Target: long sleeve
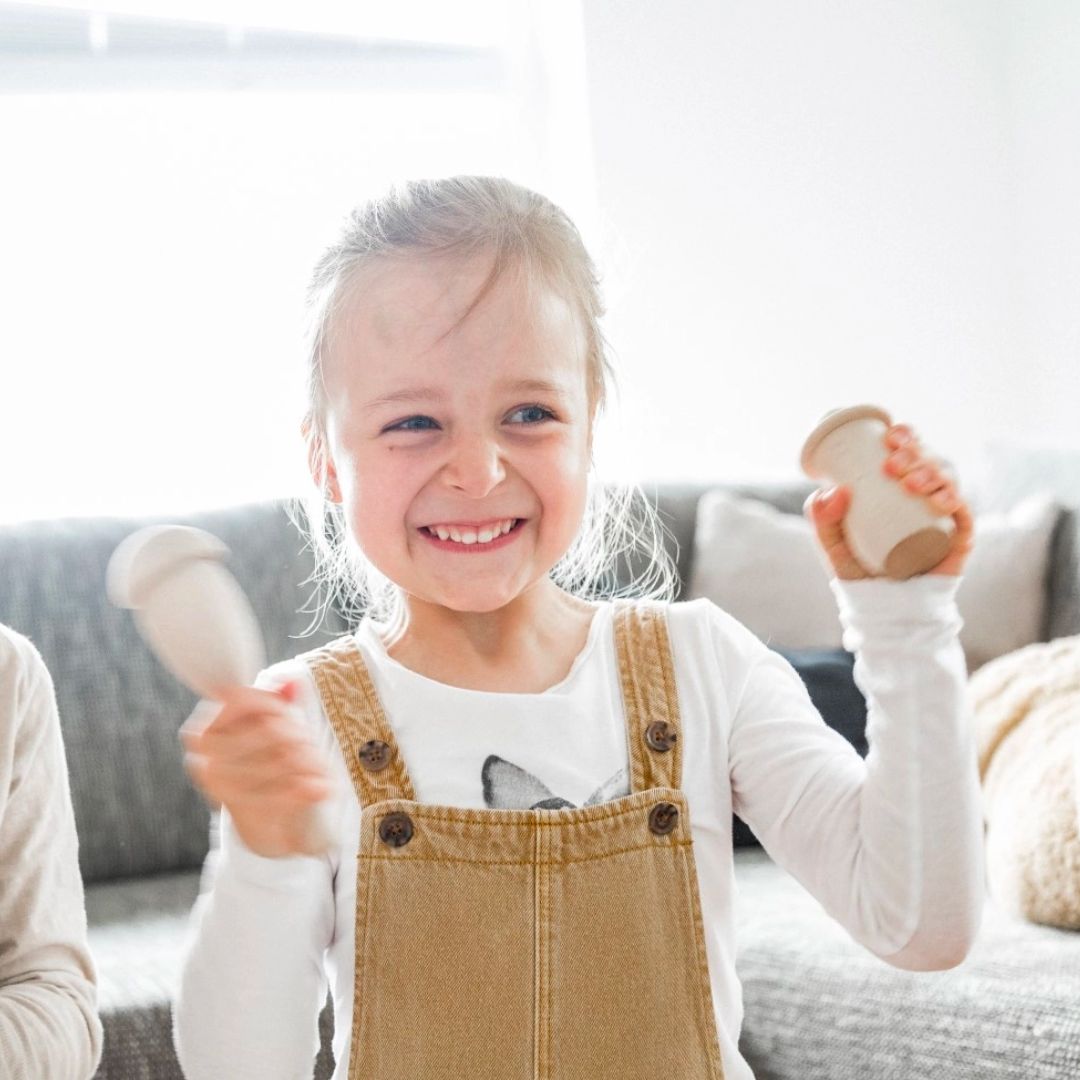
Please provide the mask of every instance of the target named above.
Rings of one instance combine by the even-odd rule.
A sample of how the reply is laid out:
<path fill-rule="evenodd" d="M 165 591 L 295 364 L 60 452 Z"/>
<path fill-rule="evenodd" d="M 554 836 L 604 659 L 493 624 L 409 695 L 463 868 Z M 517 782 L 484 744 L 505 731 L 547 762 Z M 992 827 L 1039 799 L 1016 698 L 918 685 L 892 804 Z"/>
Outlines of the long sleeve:
<path fill-rule="evenodd" d="M 54 686 L 45 662 L 29 640 L 4 627 L 0 634 L 0 1074 L 12 1080 L 86 1080 L 94 1074 L 102 1055 L 103 1033 L 97 1010 L 97 973 L 88 947 L 84 892 L 78 864 L 78 843 Z"/>
<path fill-rule="evenodd" d="M 187 1080 L 293 1080 L 310 1077 L 319 1047 L 318 1015 L 324 1003 L 327 983 L 322 962 L 334 930 L 333 871 L 328 856 L 267 858 L 250 851 L 237 834 L 226 809 L 220 811 L 219 843 L 213 846 L 205 868 L 200 895 L 193 908 L 174 1013 L 174 1045 Z M 254 685 L 264 689 L 274 684 L 263 672 Z"/>
<path fill-rule="evenodd" d="M 844 647 L 855 654 L 854 679 L 867 701 L 868 755 L 864 761 L 844 737 L 824 724 L 799 676 L 785 658 L 764 646 L 747 674 L 733 721 L 730 752 L 733 807 L 754 831 L 772 858 L 791 873 L 858 942 L 894 967 L 912 970 L 938 970 L 958 965 L 968 953 L 981 921 L 985 882 L 981 793 L 966 694 L 966 667 L 958 636 L 962 621 L 954 601 L 959 577 L 926 575 L 900 582 L 883 579 L 830 582 L 839 605 Z"/>

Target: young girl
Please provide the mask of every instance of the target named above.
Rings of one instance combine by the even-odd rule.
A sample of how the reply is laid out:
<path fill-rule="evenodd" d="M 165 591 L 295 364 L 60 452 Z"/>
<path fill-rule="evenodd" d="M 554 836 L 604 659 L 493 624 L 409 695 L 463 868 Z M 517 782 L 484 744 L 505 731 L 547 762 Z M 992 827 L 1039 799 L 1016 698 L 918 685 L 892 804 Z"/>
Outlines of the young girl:
<path fill-rule="evenodd" d="M 337 529 L 313 513 L 316 550 L 329 553 L 334 586 L 365 607 L 356 632 L 267 669 L 220 704 L 201 703 L 184 730 L 190 775 L 221 809 L 220 844 L 195 910 L 175 1016 L 176 1046 L 188 1080 L 310 1077 L 328 976 L 333 995 L 338 1080 L 617 1078 L 621 1080 L 746 1080 L 753 1075 L 737 1047 L 743 1008 L 734 965 L 732 811 L 860 944 L 897 968 L 939 971 L 962 961 L 979 927 L 983 891 L 981 815 L 955 595 L 972 540 L 971 513 L 905 424 L 889 429 L 887 474 L 957 522 L 953 550 L 930 574 L 905 581 L 870 580 L 843 543 L 840 526 L 851 492 L 807 500 L 870 713 L 867 759 L 824 723 L 791 664 L 708 599 L 672 603 L 672 565 L 659 553 L 647 567 L 662 583 L 621 594 L 603 586 L 618 529 L 627 527 L 626 507 L 592 482 L 592 432 L 609 383 L 595 270 L 572 223 L 549 200 L 502 179 L 459 177 L 404 185 L 357 209 L 313 276 L 307 445 L 312 477 Z M 329 808 L 334 841 L 327 853 L 305 855 L 301 810 L 319 801 Z"/>

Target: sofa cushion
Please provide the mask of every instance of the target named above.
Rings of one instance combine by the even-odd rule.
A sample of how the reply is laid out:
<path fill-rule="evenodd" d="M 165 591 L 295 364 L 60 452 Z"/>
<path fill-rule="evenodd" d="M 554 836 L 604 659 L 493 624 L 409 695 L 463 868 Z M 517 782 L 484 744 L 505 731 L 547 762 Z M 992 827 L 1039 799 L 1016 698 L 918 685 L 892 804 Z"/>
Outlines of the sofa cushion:
<path fill-rule="evenodd" d="M 152 1077 L 158 1080 L 184 1080 L 171 1041 L 171 1013 L 191 906 L 198 893 L 199 875 L 198 871 L 169 874 L 89 885 L 86 889 L 88 939 L 98 972 L 98 1009 L 104 1028 L 103 1056 L 96 1077 L 123 1080 L 130 1077 Z"/>
<path fill-rule="evenodd" d="M 654 507 L 662 527 L 661 541 L 679 571 L 675 600 L 689 599 L 687 587 L 693 570 L 694 546 L 698 512 L 703 494 L 717 487 L 698 481 L 644 482 L 640 487 L 643 497 Z M 735 496 L 763 501 L 786 513 L 798 513 L 806 497 L 815 487 L 805 479 L 789 482 L 766 482 L 758 484 L 727 484 L 719 487 Z M 635 548 L 630 553 L 622 552 L 616 562 L 614 572 L 616 584 L 621 587 L 648 571 L 650 559 L 647 553 Z"/>
<path fill-rule="evenodd" d="M 694 539 L 695 550 L 688 597 L 708 596 L 770 645 L 788 648 L 838 648 L 842 641 L 842 629 L 824 558 L 807 517 L 780 512 L 772 505 L 715 488 L 702 496 Z M 1061 515 L 1072 514 L 1047 493 L 1033 493 L 1006 512 L 983 512 L 976 517 L 975 544 L 957 594 L 957 605 L 964 622 L 960 637 L 970 673 L 992 658 L 1039 640 L 1045 624 L 1046 580 L 1051 564 L 1051 542 Z"/>
<path fill-rule="evenodd" d="M 313 568 L 302 538 L 280 503 L 267 502 L 192 515 L 163 518 L 54 519 L 0 526 L 0 621 L 23 633 L 39 649 L 53 677 L 67 757 L 79 845 L 80 868 L 86 882 L 200 867 L 208 849 L 208 809 L 183 769 L 178 730 L 198 698 L 161 665 L 138 633 L 131 612 L 111 606 L 105 591 L 105 567 L 122 538 L 143 526 L 168 522 L 203 528 L 223 540 L 230 549 L 228 564 L 250 600 L 263 633 L 269 664 L 320 644 L 345 630 L 338 614 L 330 612 L 325 626 L 311 637 L 302 637 L 311 619 L 304 607 L 313 589 L 306 584 Z"/>
<path fill-rule="evenodd" d="M 199 892 L 200 872 L 188 871 L 94 884 L 86 888 L 88 939 L 98 972 L 98 1007 L 104 1030 L 104 1049 L 96 1080 L 184 1080 L 172 1041 L 172 1012 L 189 925 L 190 911 Z M 314 1080 L 327 1080 L 333 1069 L 332 1048 L 333 1013 L 328 999 L 319 1020 L 322 1045 L 315 1065 Z"/>
<path fill-rule="evenodd" d="M 1047 584 L 1050 602 L 1041 640 L 1045 641 L 1080 634 L 1080 545 L 1077 538 L 1077 516 L 1080 512 L 1080 451 L 1063 447 L 1027 446 L 1004 440 L 993 440 L 985 444 L 975 479 L 976 496 L 987 510 L 1004 511 L 1034 491 L 1048 493 L 1072 512 L 1062 516 L 1054 536 L 1052 557 Z"/>
<path fill-rule="evenodd" d="M 860 1080 L 867 1077 L 923 1078 L 940 1077 L 987 1080 L 1060 1080 L 1080 1076 L 1080 934 L 1011 918 L 987 899 L 979 936 L 963 963 L 943 971 L 911 971 L 894 968 L 855 942 L 801 884 L 758 847 L 735 852 L 736 969 L 743 988 L 744 1019 L 739 1046 L 758 1080 Z"/>

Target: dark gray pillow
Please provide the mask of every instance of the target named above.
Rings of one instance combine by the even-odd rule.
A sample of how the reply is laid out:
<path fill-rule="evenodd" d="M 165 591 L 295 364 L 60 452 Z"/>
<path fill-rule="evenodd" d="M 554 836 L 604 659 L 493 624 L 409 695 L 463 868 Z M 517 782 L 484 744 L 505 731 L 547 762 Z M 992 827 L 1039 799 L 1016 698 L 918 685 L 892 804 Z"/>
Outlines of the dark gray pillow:
<path fill-rule="evenodd" d="M 781 649 L 770 646 L 792 664 L 806 686 L 811 700 L 829 726 L 843 735 L 864 759 L 869 749 L 866 739 L 866 702 L 853 677 L 855 655 L 843 649 Z M 735 814 L 733 818 L 733 843 L 734 847 L 754 845 L 759 843 L 749 826 Z"/>

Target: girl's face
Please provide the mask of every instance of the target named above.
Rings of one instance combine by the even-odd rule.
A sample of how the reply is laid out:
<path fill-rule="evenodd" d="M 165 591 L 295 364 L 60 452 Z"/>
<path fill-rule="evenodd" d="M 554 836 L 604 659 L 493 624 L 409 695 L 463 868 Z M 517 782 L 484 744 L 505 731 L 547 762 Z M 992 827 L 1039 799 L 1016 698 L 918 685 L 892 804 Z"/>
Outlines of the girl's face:
<path fill-rule="evenodd" d="M 531 301 L 513 271 L 506 272 L 465 320 L 456 326 L 491 267 L 488 259 L 430 261 L 408 259 L 382 262 L 365 275 L 359 298 L 346 310 L 327 365 L 329 478 L 337 484 L 349 528 L 366 557 L 413 599 L 460 611 L 493 612 L 543 580 L 572 543 L 585 513 L 592 420 L 588 412 L 584 337 L 571 307 L 545 285 L 537 288 Z M 454 527 L 459 534 L 503 526 L 508 519 L 520 520 L 511 533 L 488 544 L 441 540 L 426 531 L 428 526 Z"/>

